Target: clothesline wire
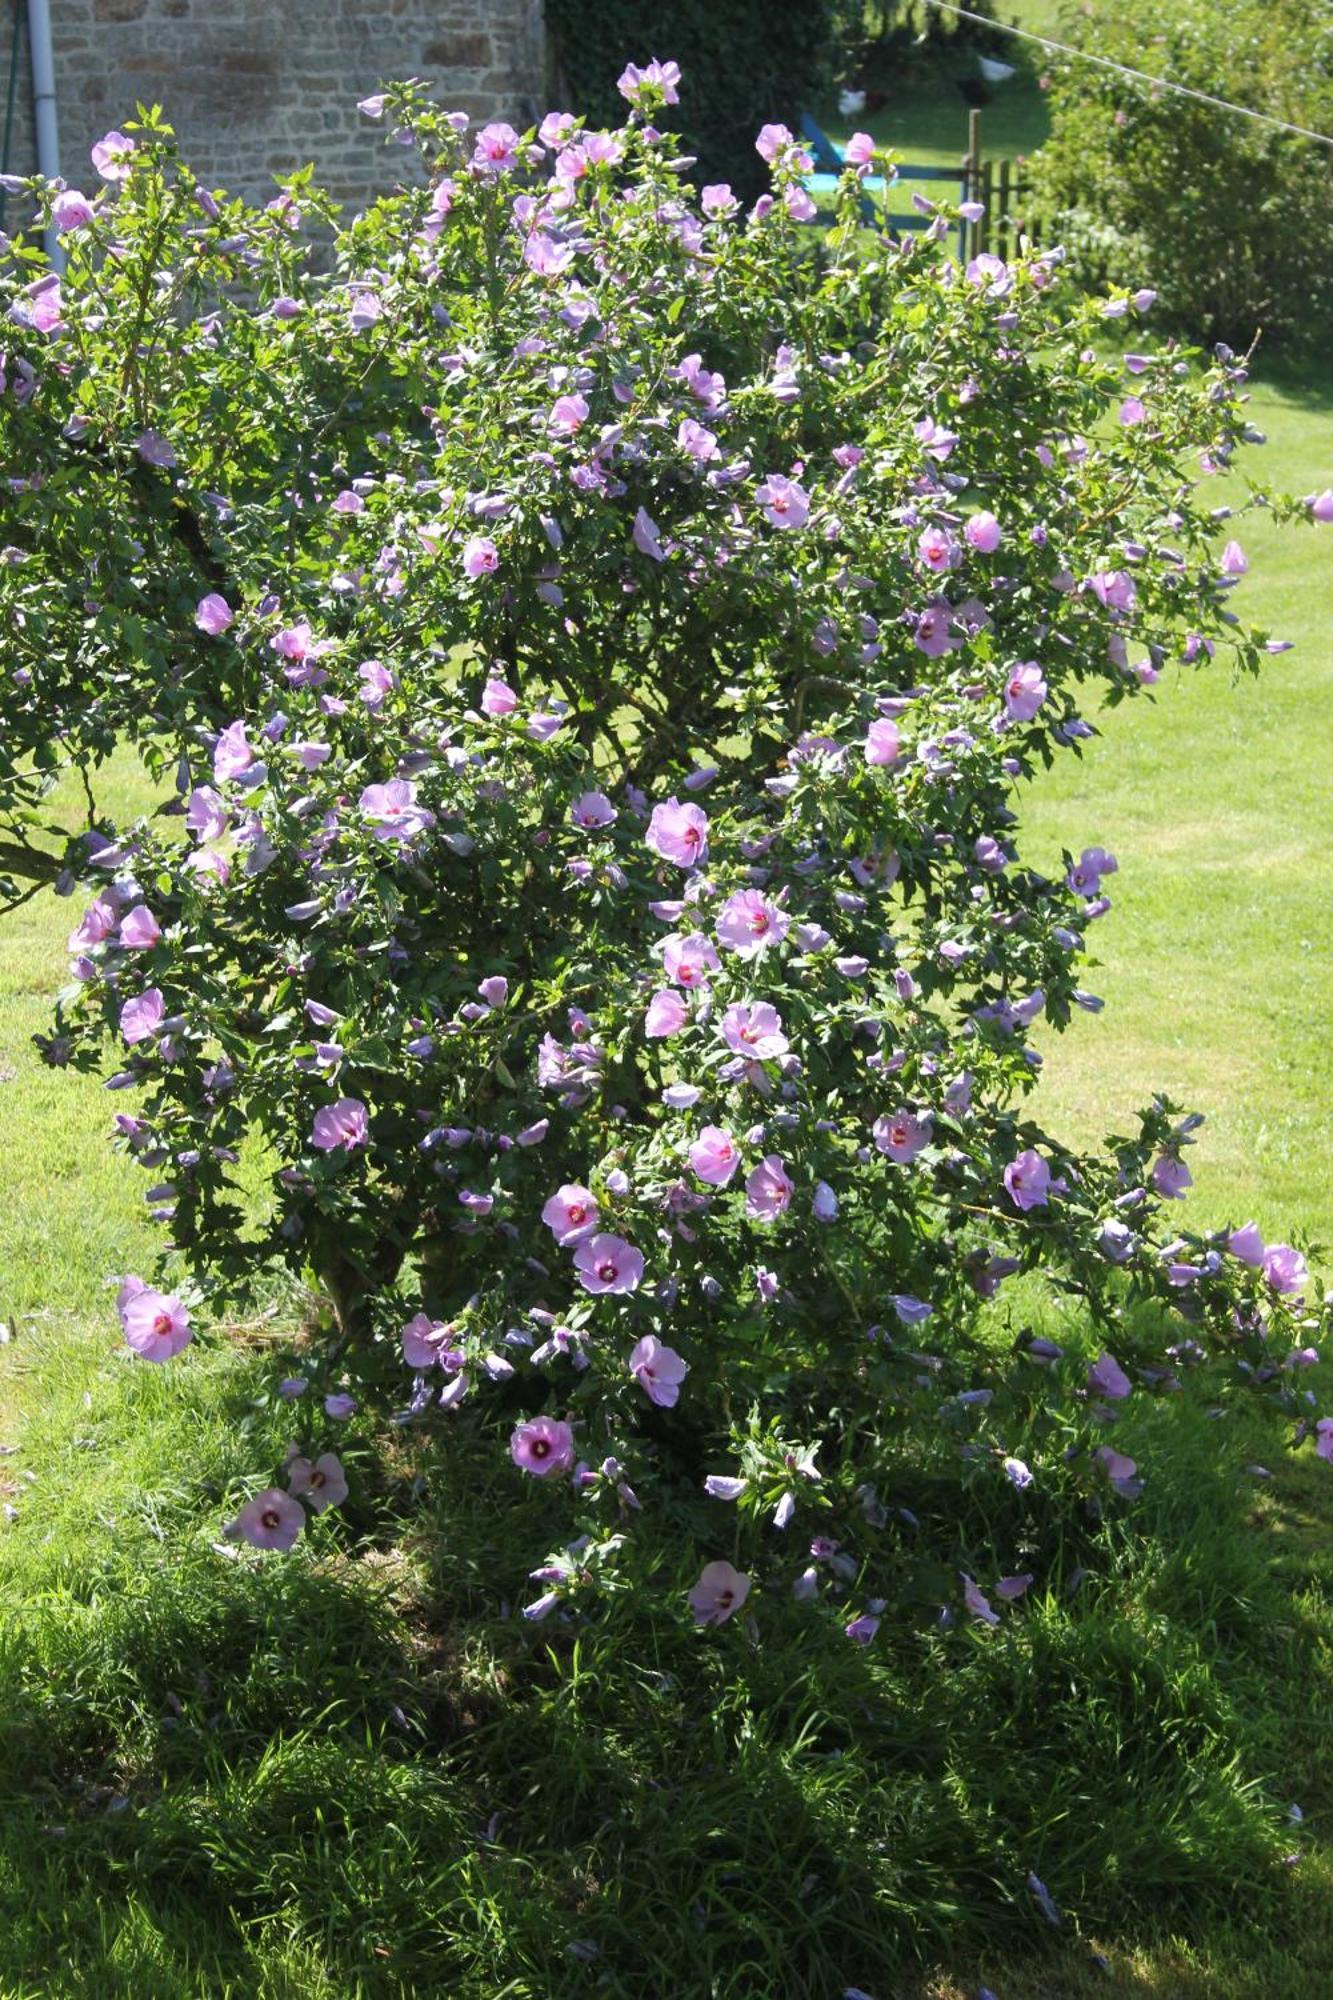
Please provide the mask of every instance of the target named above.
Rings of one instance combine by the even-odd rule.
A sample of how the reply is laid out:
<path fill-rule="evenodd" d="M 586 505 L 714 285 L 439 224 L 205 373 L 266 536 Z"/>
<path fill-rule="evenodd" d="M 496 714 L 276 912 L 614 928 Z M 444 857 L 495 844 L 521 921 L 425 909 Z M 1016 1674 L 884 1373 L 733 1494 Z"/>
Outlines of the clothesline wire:
<path fill-rule="evenodd" d="M 1192 99 L 1306 139 L 1333 149 L 1333 137 L 1173 81 L 1142 72 L 1108 58 L 975 13 L 948 0 L 925 0 L 925 4 L 961 19 L 976 23 L 989 29 L 1099 67 L 1146 85 Z"/>

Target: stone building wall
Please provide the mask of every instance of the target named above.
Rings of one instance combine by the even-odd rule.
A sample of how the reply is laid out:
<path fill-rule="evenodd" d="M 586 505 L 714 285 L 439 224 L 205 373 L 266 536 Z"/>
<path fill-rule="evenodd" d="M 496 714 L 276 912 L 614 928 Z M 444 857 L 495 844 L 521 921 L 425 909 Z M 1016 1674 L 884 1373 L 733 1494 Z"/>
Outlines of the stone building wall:
<path fill-rule="evenodd" d="M 383 131 L 356 112 L 356 102 L 385 81 L 412 76 L 430 81 L 443 101 L 480 119 L 505 118 L 522 128 L 545 108 L 542 0 L 51 0 L 62 173 L 70 184 L 88 186 L 90 144 L 133 113 L 137 102 L 160 104 L 204 184 L 254 198 L 272 193 L 272 175 L 314 161 L 317 178 L 341 199 L 355 201 L 393 178 L 383 151 Z M 32 171 L 31 84 L 25 34 L 20 82 L 20 125 L 10 163 L 14 172 Z M 6 30 L 12 22 L 7 6 L 0 15 Z"/>

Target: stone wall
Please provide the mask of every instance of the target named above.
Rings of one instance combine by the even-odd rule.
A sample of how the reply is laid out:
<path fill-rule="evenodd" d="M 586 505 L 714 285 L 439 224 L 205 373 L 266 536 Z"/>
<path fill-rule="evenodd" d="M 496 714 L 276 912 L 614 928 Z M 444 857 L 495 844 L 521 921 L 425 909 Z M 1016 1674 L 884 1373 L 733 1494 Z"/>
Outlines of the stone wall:
<path fill-rule="evenodd" d="M 62 172 L 70 184 L 88 186 L 90 144 L 134 113 L 136 102 L 160 103 L 204 184 L 252 197 L 271 194 L 273 175 L 314 161 L 317 178 L 341 199 L 355 201 L 393 178 L 383 151 L 383 131 L 356 112 L 356 101 L 385 81 L 413 76 L 429 80 L 443 101 L 480 119 L 505 118 L 522 128 L 545 109 L 542 0 L 51 0 Z M 11 170 L 32 171 L 30 79 L 25 35 L 20 83 L 21 124 Z"/>

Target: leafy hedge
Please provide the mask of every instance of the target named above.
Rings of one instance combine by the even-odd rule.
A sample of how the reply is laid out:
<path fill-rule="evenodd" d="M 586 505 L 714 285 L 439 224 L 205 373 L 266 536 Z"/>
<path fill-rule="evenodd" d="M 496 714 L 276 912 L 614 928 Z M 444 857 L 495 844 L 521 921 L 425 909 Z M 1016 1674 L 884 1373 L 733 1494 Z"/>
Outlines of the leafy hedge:
<path fill-rule="evenodd" d="M 1307 345 L 1326 331 L 1333 306 L 1333 151 L 1208 104 L 1148 88 L 1084 62 L 1058 63 L 1050 77 L 1052 136 L 1032 163 L 1040 200 L 1053 215 L 1053 233 L 1070 248 L 1084 277 L 1095 285 L 1150 276 L 1169 321 L 1188 332 L 1247 346 L 1255 331 Z M 1168 10 L 1151 0 L 1121 0 L 1080 17 L 1080 40 L 1101 55 L 1319 132 L 1333 132 L 1333 9 L 1299 0 L 1175 0 Z"/>

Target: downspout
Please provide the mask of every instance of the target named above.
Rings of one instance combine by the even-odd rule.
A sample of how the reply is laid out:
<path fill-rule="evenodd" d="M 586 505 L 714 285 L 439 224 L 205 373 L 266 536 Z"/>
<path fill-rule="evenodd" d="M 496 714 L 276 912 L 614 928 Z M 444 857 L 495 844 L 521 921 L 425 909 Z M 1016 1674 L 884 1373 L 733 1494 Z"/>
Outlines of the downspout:
<path fill-rule="evenodd" d="M 27 0 L 27 9 L 32 77 L 37 170 L 48 180 L 59 179 L 60 169 L 54 58 L 49 0 Z M 44 238 L 48 260 L 54 270 L 64 269 L 65 258 L 58 231 L 52 226 L 46 230 Z"/>

